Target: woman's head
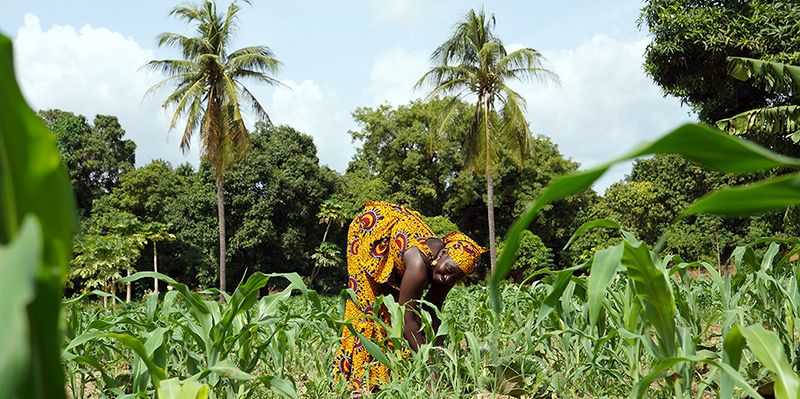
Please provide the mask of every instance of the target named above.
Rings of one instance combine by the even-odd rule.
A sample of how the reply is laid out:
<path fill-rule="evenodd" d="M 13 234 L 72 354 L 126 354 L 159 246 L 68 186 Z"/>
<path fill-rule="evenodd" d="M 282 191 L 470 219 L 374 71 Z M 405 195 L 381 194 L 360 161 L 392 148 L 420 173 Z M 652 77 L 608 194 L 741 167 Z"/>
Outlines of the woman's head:
<path fill-rule="evenodd" d="M 467 236 L 457 232 L 453 232 L 443 238 L 444 246 L 432 264 L 433 268 L 433 280 L 438 283 L 448 285 L 453 285 L 468 275 L 472 273 L 479 264 L 481 255 L 486 252 L 486 248 L 481 247 L 473 240 Z"/>

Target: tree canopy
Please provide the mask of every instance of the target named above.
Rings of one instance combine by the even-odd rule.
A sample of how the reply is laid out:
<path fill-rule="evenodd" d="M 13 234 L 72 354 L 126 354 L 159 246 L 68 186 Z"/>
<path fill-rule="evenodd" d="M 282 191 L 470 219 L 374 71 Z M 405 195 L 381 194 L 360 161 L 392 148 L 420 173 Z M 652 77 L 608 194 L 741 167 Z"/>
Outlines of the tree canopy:
<path fill-rule="evenodd" d="M 642 10 L 640 22 L 651 34 L 652 40 L 645 53 L 645 70 L 663 90 L 665 94 L 676 96 L 693 107 L 702 120 L 710 123 L 752 109 L 770 105 L 781 105 L 787 102 L 787 97 L 767 93 L 747 83 L 732 79 L 727 73 L 727 56 L 736 56 L 763 59 L 794 64 L 800 63 L 800 3 L 791 1 L 733 0 L 710 1 L 706 0 L 647 0 Z"/>
<path fill-rule="evenodd" d="M 85 217 L 89 215 L 94 200 L 110 192 L 117 184 L 122 175 L 134 169 L 136 144 L 131 140 L 124 138 L 125 132 L 116 117 L 105 115 L 96 115 L 93 124 L 89 124 L 83 115 L 76 115 L 70 112 L 53 109 L 42 111 L 39 114 L 56 138 L 59 151 L 70 175 L 80 214 Z"/>

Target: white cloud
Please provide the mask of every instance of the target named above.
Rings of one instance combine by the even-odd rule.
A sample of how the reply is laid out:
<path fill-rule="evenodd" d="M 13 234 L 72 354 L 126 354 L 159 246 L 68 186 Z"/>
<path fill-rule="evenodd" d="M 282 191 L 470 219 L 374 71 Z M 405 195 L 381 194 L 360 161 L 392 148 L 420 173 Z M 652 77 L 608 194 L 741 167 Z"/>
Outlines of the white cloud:
<path fill-rule="evenodd" d="M 22 91 L 34 109 L 56 108 L 85 115 L 91 123 L 96 114 L 105 114 L 117 116 L 126 132 L 126 137 L 134 140 L 137 145 L 137 164 L 142 165 L 157 157 L 177 164 L 188 161 L 197 164 L 199 149 L 196 144 L 186 156 L 179 151 L 180 128 L 167 135 L 168 117 L 160 107 L 160 101 L 167 92 L 144 98 L 147 88 L 161 79 L 160 74 L 139 70 L 145 63 L 155 58 L 152 50 L 143 48 L 131 38 L 103 27 L 95 28 L 87 24 L 78 30 L 69 25 L 54 25 L 44 31 L 37 17 L 27 13 L 24 17 L 24 25 L 20 28 L 14 41 L 15 66 Z"/>
<path fill-rule="evenodd" d="M 267 108 L 274 124 L 286 124 L 313 137 L 318 150 L 320 161 L 334 169 L 344 171 L 355 150 L 347 133 L 353 126 L 349 112 L 342 110 L 341 101 L 333 89 L 322 88 L 312 80 L 308 80 L 298 83 L 288 80 L 284 80 L 285 87 L 280 86 L 276 88 L 271 97 L 271 105 Z"/>
<path fill-rule="evenodd" d="M 550 136 L 559 146 L 562 153 L 581 163 L 583 167 L 595 166 L 627 151 L 636 145 L 655 138 L 681 123 L 694 119 L 676 98 L 663 98 L 660 90 L 644 72 L 641 65 L 647 39 L 624 42 L 602 35 L 597 35 L 573 49 L 553 51 L 543 51 L 547 61 L 545 66 L 559 75 L 562 87 L 546 86 L 536 83 L 515 85 L 527 100 L 529 118 L 533 132 Z M 630 164 L 610 170 L 594 187 L 601 191 L 630 171 Z"/>
<path fill-rule="evenodd" d="M 404 104 L 413 99 L 423 97 L 428 92 L 423 88 L 414 92 L 413 88 L 416 83 L 429 68 L 429 51 L 409 51 L 401 47 L 396 47 L 384 52 L 374 61 L 370 71 L 370 77 L 367 94 L 374 104 L 379 104 L 387 101 L 394 105 Z"/>

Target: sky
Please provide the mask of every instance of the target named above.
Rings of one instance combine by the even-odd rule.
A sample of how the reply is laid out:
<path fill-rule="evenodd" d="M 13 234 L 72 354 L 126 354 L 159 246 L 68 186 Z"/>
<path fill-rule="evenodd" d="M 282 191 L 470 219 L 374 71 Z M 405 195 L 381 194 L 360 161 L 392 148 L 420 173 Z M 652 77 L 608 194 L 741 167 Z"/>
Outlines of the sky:
<path fill-rule="evenodd" d="M 242 6 L 235 48 L 258 44 L 270 47 L 283 65 L 276 76 L 284 85 L 276 87 L 256 86 L 252 90 L 275 123 L 289 125 L 314 137 L 321 163 L 343 173 L 356 148 L 348 132 L 358 128 L 350 114 L 358 107 L 373 107 L 386 103 L 397 106 L 428 94 L 411 88 L 430 66 L 430 52 L 448 37 L 455 22 L 471 8 L 482 8 L 496 16 L 496 33 L 509 48 L 532 47 L 546 56 L 545 66 L 560 76 L 560 86 L 518 82 L 512 85 L 528 100 L 527 114 L 533 133 L 550 136 L 565 156 L 579 162 L 582 168 L 598 165 L 685 122 L 696 120 L 694 114 L 676 98 L 665 97 L 642 69 L 643 53 L 649 41 L 646 31 L 636 25 L 642 2 L 629 0 L 551 2 L 553 1 L 391 0 L 285 1 L 254 0 Z M 179 148 L 181 126 L 169 132 L 171 113 L 160 106 L 167 91 L 146 95 L 148 88 L 164 77 L 141 67 L 150 60 L 176 58 L 175 50 L 156 47 L 155 36 L 164 31 L 191 34 L 191 28 L 168 14 L 174 2 L 159 0 L 124 1 L 116 0 L 6 0 L 0 18 L 0 31 L 14 40 L 15 66 L 23 93 L 35 109 L 57 108 L 85 115 L 91 121 L 98 113 L 118 116 L 127 136 L 137 143 L 137 166 L 155 159 L 166 159 L 176 165 L 187 161 L 196 165 L 200 156 L 197 144 L 184 154 Z M 612 169 L 594 186 L 600 192 L 630 172 L 630 163 Z"/>

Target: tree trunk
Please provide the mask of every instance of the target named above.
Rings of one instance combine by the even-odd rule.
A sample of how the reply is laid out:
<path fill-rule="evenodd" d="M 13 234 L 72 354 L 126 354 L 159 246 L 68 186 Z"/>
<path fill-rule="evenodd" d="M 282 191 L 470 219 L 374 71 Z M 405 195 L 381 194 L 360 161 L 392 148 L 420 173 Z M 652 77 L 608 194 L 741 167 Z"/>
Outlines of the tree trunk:
<path fill-rule="evenodd" d="M 131 299 L 131 282 L 127 282 L 126 285 L 126 303 L 130 303 Z M 130 274 L 130 270 L 127 270 L 127 276 L 130 277 L 131 273 Z"/>
<path fill-rule="evenodd" d="M 156 242 L 154 239 L 153 243 L 154 267 L 154 272 L 158 274 L 157 261 L 157 255 Z M 154 291 L 157 295 L 159 292 L 158 283 L 158 279 L 154 277 Z"/>
<path fill-rule="evenodd" d="M 489 116 L 488 97 L 484 96 L 483 100 L 484 104 L 485 145 L 486 168 L 487 190 L 487 214 L 489 234 L 490 262 L 490 268 L 492 275 L 495 273 L 496 263 L 495 226 L 493 188 L 493 172 L 491 154 L 491 140 L 488 122 Z"/>
<path fill-rule="evenodd" d="M 216 185 L 217 191 L 218 224 L 219 226 L 219 267 L 220 291 L 224 293 L 226 290 L 226 243 L 225 222 L 224 205 L 223 182 L 223 178 L 222 171 L 217 171 Z M 222 295 L 221 298 L 225 298 Z"/>
<path fill-rule="evenodd" d="M 329 231 L 329 228 L 331 224 L 331 222 L 330 220 L 327 224 L 326 229 L 323 236 L 322 242 L 325 242 L 326 240 L 327 235 Z"/>

